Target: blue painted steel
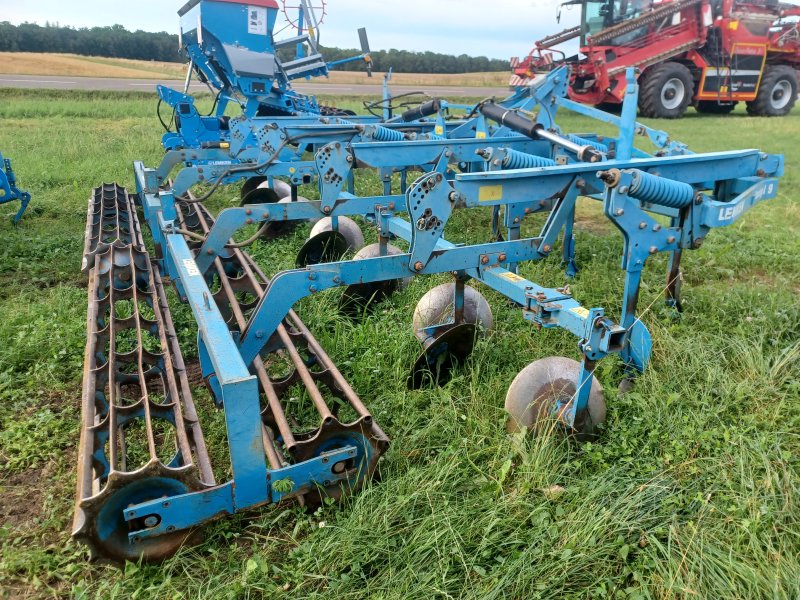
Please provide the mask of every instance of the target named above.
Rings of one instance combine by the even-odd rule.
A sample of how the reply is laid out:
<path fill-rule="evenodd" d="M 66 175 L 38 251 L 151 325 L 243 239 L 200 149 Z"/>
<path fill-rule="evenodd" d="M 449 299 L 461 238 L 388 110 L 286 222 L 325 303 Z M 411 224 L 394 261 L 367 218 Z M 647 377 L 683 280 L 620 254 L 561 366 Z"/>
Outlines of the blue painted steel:
<path fill-rule="evenodd" d="M 776 195 L 784 159 L 753 150 L 692 154 L 685 146 L 635 121 L 636 84 L 630 85 L 621 118 L 564 100 L 568 71 L 560 68 L 534 87 L 521 90 L 499 104 L 506 112 L 518 112 L 516 121 L 538 108 L 529 129 L 494 121 L 479 112 L 460 121 L 445 121 L 441 115 L 426 123 L 404 123 L 402 138 L 397 124 L 358 119 L 323 119 L 306 116 L 295 119 L 241 118 L 229 122 L 230 142 L 169 152 L 157 170 L 135 164 L 137 192 L 165 270 L 190 306 L 198 324 L 201 365 L 226 413 L 234 480 L 210 489 L 126 507 L 126 520 L 155 516 L 153 527 L 131 533 L 131 540 L 182 529 L 243 508 L 277 500 L 300 489 L 344 479 L 331 471 L 331 463 L 360 449 L 352 436 L 333 440 L 330 452 L 281 469 L 268 469 L 264 458 L 257 384 L 250 370 L 265 352 L 275 348 L 278 329 L 297 301 L 332 288 L 442 273 L 456 273 L 455 311 L 463 310 L 463 281 L 470 278 L 500 293 L 519 306 L 523 317 L 539 328 L 561 328 L 577 337 L 582 360 L 575 401 L 556 410 L 569 427 L 586 408 L 596 362 L 615 353 L 629 370 L 641 371 L 648 365 L 653 339 L 636 314 L 642 271 L 649 256 L 669 251 L 676 266 L 682 250 L 697 248 L 711 229 L 735 222 L 749 208 Z M 340 217 L 359 214 L 379 227 L 382 252 L 374 258 L 340 261 L 281 272 L 272 278 L 240 334 L 231 332 L 211 294 L 205 277 L 236 231 L 249 224 Z M 553 288 L 538 284 L 517 273 L 519 264 L 546 258 L 563 235 L 562 256 L 573 276 L 577 271 L 572 227 L 579 195 L 602 201 L 604 214 L 620 231 L 624 240 L 622 265 L 625 275 L 621 316 L 617 323 L 600 307 L 584 308 L 567 287 Z M 317 183 L 321 200 L 229 208 L 220 214 L 195 255 L 175 229 L 175 198 L 199 183 L 219 185 L 258 175 L 287 177 L 294 185 Z M 482 208 L 492 212 L 495 236 L 487 243 L 462 245 L 446 239 L 445 231 L 453 211 Z M 619 126 L 618 137 L 563 134 L 554 121 L 559 106 Z M 384 183 L 384 195 L 355 196 L 352 185 L 360 169 L 376 170 Z M 549 214 L 537 236 L 523 237 L 523 219 L 546 210 Z M 664 151 L 654 157 L 634 147 L 635 136 L 646 135 Z M 408 251 L 389 255 L 385 246 L 393 236 L 408 243 Z M 406 174 L 420 167 L 425 172 L 407 187 Z M 401 193 L 393 193 L 392 174 L 401 173 Z M 316 152 L 312 162 L 301 156 L 309 143 Z M 671 225 L 663 226 L 658 215 L 668 215 Z M 172 171 L 180 167 L 171 187 L 167 183 Z"/>
<path fill-rule="evenodd" d="M 30 193 L 19 189 L 16 184 L 16 177 L 12 167 L 11 160 L 3 157 L 2 153 L 0 153 L 0 204 L 4 204 L 10 202 L 20 200 L 21 206 L 12 220 L 15 225 L 19 222 L 31 199 Z"/>

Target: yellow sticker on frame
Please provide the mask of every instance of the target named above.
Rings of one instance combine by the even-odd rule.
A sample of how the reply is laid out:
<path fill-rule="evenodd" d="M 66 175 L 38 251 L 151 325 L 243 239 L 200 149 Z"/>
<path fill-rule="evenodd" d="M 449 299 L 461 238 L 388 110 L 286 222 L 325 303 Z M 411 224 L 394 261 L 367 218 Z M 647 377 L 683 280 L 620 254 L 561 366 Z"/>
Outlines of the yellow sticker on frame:
<path fill-rule="evenodd" d="M 503 185 L 488 185 L 486 186 L 481 186 L 479 190 L 479 202 L 486 202 L 503 200 Z"/>
<path fill-rule="evenodd" d="M 522 281 L 524 281 L 524 278 L 517 274 L 509 271 L 509 272 L 502 273 L 500 276 L 506 279 L 515 283 Z"/>
<path fill-rule="evenodd" d="M 583 318 L 585 318 L 589 316 L 590 312 L 589 310 L 583 307 L 575 307 L 570 309 L 572 312 Z"/>

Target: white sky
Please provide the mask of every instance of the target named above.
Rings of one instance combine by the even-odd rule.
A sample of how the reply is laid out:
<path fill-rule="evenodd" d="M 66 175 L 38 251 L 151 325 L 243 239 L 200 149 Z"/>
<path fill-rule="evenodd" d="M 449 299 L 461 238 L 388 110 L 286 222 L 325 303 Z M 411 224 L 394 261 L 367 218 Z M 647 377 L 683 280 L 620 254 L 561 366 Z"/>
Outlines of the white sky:
<path fill-rule="evenodd" d="M 427 51 L 506 59 L 527 54 L 535 40 L 577 23 L 580 9 L 564 10 L 560 24 L 556 23 L 556 11 L 559 0 L 401 0 L 394 1 L 341 0 L 326 0 L 327 14 L 320 32 L 322 45 L 358 48 L 357 28 L 366 26 L 373 51 L 392 48 L 416 51 Z M 0 21 L 9 21 L 16 24 L 27 21 L 42 24 L 48 22 L 77 27 L 102 26 L 120 24 L 132 30 L 179 32 L 177 11 L 186 0 L 74 0 L 0 0 Z M 313 5 L 318 6 L 322 0 L 313 0 Z M 296 0 L 288 2 L 296 6 Z"/>

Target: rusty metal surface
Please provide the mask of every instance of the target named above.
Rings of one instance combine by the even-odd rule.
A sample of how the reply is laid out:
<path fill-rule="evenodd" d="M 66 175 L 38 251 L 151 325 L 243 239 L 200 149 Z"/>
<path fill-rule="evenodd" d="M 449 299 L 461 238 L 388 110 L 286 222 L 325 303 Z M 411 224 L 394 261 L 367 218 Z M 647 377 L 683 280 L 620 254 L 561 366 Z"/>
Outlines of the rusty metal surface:
<path fill-rule="evenodd" d="M 84 265 L 90 276 L 82 402 L 82 421 L 73 535 L 88 545 L 93 558 L 116 562 L 132 559 L 158 560 L 173 553 L 187 537 L 186 532 L 167 535 L 133 546 L 126 537 L 132 526 L 122 518 L 122 509 L 129 504 L 213 485 L 214 479 L 158 269 L 151 263 L 144 246 L 132 201 L 123 188 L 105 184 L 90 197 Z"/>
<path fill-rule="evenodd" d="M 276 332 L 279 349 L 254 361 L 252 372 L 257 376 L 261 391 L 265 446 L 271 469 L 317 456 L 336 447 L 337 441 L 352 437 L 360 438 L 369 448 L 368 458 L 355 476 L 349 491 L 357 489 L 372 476 L 381 455 L 388 447 L 389 439 L 375 421 L 371 414 L 328 355 L 293 310 Z M 208 278 L 215 302 L 233 331 L 242 331 L 269 284 L 269 279 L 246 252 L 233 248 L 215 260 Z M 206 236 L 214 223 L 213 217 L 201 203 L 186 202 L 177 204 L 180 229 Z M 324 495 L 339 497 L 344 490 L 331 486 L 322 490 L 305 493 L 301 501 L 315 503 Z M 187 236 L 187 243 L 196 251 L 201 244 Z"/>

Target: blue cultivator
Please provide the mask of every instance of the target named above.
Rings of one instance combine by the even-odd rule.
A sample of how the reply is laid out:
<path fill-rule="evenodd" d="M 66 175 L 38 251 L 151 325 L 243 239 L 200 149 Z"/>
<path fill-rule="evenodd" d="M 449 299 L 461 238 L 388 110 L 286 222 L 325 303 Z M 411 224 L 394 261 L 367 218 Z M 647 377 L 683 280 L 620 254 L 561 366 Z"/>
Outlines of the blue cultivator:
<path fill-rule="evenodd" d="M 17 224 L 25 211 L 31 199 L 30 193 L 20 190 L 16 185 L 16 178 L 11 163 L 11 159 L 4 159 L 2 153 L 0 153 L 0 204 L 4 204 L 10 202 L 18 200 L 22 203 L 16 215 L 13 218 L 13 223 Z"/>
<path fill-rule="evenodd" d="M 650 360 L 651 336 L 636 312 L 642 270 L 649 256 L 669 252 L 668 301 L 679 307 L 680 253 L 699 247 L 711 229 L 733 223 L 751 206 L 776 196 L 783 158 L 752 150 L 698 154 L 635 121 L 637 85 L 631 72 L 622 117 L 615 117 L 566 100 L 567 71 L 563 68 L 500 103 L 483 101 L 458 118 L 446 115 L 443 101 L 431 101 L 397 119 L 374 120 L 320 116 L 238 118 L 231 120 L 228 140 L 170 151 L 156 170 L 135 163 L 136 196 L 112 184 L 97 189 L 89 202 L 84 268 L 91 279 L 75 536 L 86 541 L 98 558 L 158 560 L 170 555 L 203 523 L 253 507 L 292 498 L 308 505 L 358 489 L 372 474 L 389 441 L 369 411 L 292 307 L 305 297 L 342 287 L 342 310 L 360 314 L 413 277 L 448 273 L 454 280 L 431 290 L 421 300 L 414 315 L 414 332 L 424 347 L 407 380 L 411 389 L 442 382 L 470 355 L 476 337 L 492 327 L 491 307 L 471 282 L 489 287 L 512 301 L 536 328 L 563 328 L 578 339 L 579 360 L 555 357 L 533 362 L 512 381 L 506 399 L 510 431 L 555 421 L 578 438 L 594 435 L 606 412 L 602 390 L 594 375 L 597 362 L 613 354 L 630 374 L 643 370 Z M 568 273 L 575 274 L 573 223 L 578 196 L 602 202 L 604 214 L 623 233 L 625 282 L 621 314 L 617 320 L 600 308 L 585 308 L 568 289 L 530 282 L 519 269 L 526 263 L 549 257 L 560 238 Z M 167 276 L 198 322 L 199 373 L 225 416 L 232 477 L 223 483 L 215 482 L 161 278 Z M 277 226 L 319 220 L 294 269 L 266 275 L 243 247 Z M 560 107 L 618 126 L 617 137 L 567 134 L 554 121 Z M 486 243 L 472 244 L 444 236 L 453 213 L 464 209 L 487 226 Z M 244 180 L 244 204 L 213 217 L 203 203 L 219 186 Z M 353 183 L 365 171 L 378 174 L 385 188 L 380 196 L 357 196 Z M 364 242 L 355 215 L 377 230 L 379 241 L 343 261 L 343 251 Z M 146 251 L 134 203 L 139 203 L 155 249 L 155 260 Z M 239 244 L 232 241 L 238 229 L 260 223 L 259 235 Z M 533 236 L 522 225 L 533 213 L 547 214 L 541 230 Z M 646 136 L 659 148 L 655 156 L 633 147 L 635 135 Z M 299 186 L 316 184 L 320 200 L 298 197 Z"/>

